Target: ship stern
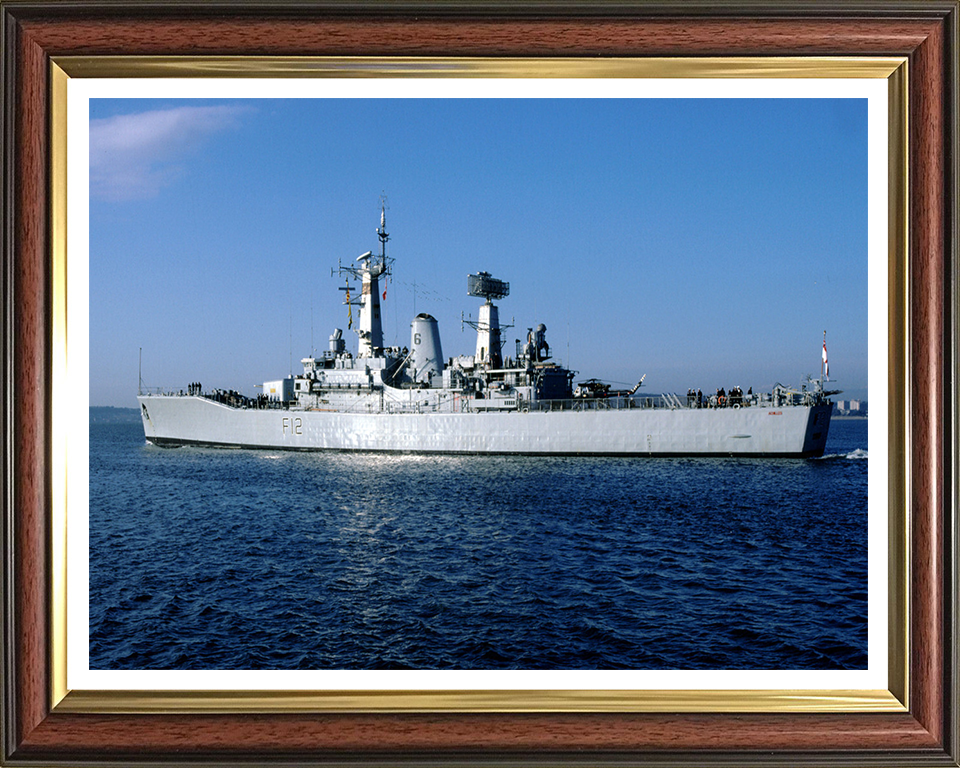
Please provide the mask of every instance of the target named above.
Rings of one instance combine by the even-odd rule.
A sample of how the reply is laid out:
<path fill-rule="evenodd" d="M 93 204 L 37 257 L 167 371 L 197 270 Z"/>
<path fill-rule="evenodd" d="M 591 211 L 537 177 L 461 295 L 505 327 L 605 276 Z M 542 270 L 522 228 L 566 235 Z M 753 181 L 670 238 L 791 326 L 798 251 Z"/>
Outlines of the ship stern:
<path fill-rule="evenodd" d="M 802 452 L 803 456 L 810 457 L 820 457 L 824 455 L 833 407 L 832 401 L 812 406 L 809 411 Z"/>

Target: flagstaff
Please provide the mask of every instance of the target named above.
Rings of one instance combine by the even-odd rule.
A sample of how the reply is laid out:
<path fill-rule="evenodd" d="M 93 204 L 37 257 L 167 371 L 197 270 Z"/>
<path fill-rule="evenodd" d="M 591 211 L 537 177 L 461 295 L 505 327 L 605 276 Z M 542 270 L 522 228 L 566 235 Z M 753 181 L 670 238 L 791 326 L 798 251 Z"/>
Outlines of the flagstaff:
<path fill-rule="evenodd" d="M 826 343 L 826 329 L 823 334 L 822 360 L 821 369 L 821 381 L 825 379 L 829 381 L 829 374 L 828 359 Z"/>

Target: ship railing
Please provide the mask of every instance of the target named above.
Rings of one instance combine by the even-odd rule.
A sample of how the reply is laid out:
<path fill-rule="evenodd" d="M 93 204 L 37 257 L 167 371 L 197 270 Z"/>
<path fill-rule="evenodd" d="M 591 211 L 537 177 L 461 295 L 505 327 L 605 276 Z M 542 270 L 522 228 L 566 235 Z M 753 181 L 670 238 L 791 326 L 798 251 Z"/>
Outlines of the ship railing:
<path fill-rule="evenodd" d="M 769 408 L 813 405 L 818 402 L 816 392 L 788 391 L 773 393 L 758 393 L 732 398 L 728 395 L 722 401 L 715 395 L 703 396 L 698 406 L 695 395 L 682 397 L 672 393 L 665 393 L 658 395 L 542 400 L 523 404 L 532 411 L 558 411 L 569 410 L 578 411 L 635 409 L 656 410 L 684 410 L 765 407 Z"/>
<path fill-rule="evenodd" d="M 139 395 L 166 396 L 177 396 L 182 393 L 177 390 L 173 390 L 160 386 L 140 386 L 138 392 Z"/>
<path fill-rule="evenodd" d="M 803 389 L 799 390 L 782 388 L 777 386 L 772 393 L 764 393 L 756 396 L 758 406 L 771 407 L 810 406 L 828 402 L 827 398 L 820 391 Z"/>
<path fill-rule="evenodd" d="M 639 396 L 618 396 L 602 398 L 577 398 L 533 400 L 518 400 L 515 410 L 520 412 L 589 411 L 624 410 L 628 409 L 661 410 L 727 409 L 761 407 L 774 408 L 816 404 L 816 393 L 799 391 L 780 391 L 773 393 L 753 393 L 732 398 L 728 395 L 722 402 L 715 395 L 703 396 L 699 406 L 695 397 L 683 397 L 673 393 Z M 464 410 L 472 401 L 466 396 L 458 395 L 430 402 L 422 401 L 384 401 L 383 410 L 388 413 L 456 412 Z M 496 407 L 490 407 L 490 411 L 498 411 Z M 501 410 L 514 410 L 507 406 Z"/>
<path fill-rule="evenodd" d="M 721 399 L 716 395 L 704 396 L 701 408 L 707 408 L 756 407 L 775 408 L 816 405 L 826 400 L 816 391 L 792 390 L 781 389 L 765 393 L 752 393 L 739 396 L 727 395 Z M 687 395 L 687 407 L 696 408 L 696 398 Z"/>
<path fill-rule="evenodd" d="M 671 409 L 683 406 L 675 399 L 671 400 L 661 395 L 654 396 L 632 397 L 585 398 L 540 400 L 523 404 L 523 409 L 528 408 L 532 411 L 595 411 L 637 409 Z"/>
<path fill-rule="evenodd" d="M 677 395 L 673 393 L 663 393 L 661 396 L 663 399 L 671 409 L 679 409 L 684 407 L 682 403 Z"/>
<path fill-rule="evenodd" d="M 415 400 L 403 400 L 383 399 L 382 410 L 387 413 L 402 414 L 410 414 L 442 412 L 460 412 L 468 401 L 462 394 L 458 393 L 453 395 L 448 395 L 433 399 L 428 398 Z M 411 390 L 415 392 L 428 391 L 430 390 Z"/>
<path fill-rule="evenodd" d="M 384 408 L 385 413 L 400 414 L 442 413 L 452 413 L 454 410 L 439 403 L 420 403 L 404 404 L 392 403 L 388 405 L 385 403 Z"/>

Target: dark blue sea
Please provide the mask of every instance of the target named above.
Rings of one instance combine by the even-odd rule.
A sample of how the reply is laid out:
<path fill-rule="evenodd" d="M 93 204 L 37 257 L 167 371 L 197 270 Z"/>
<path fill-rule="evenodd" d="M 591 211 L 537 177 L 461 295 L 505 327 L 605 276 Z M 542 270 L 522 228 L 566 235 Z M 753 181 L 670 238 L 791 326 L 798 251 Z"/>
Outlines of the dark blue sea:
<path fill-rule="evenodd" d="M 867 663 L 867 420 L 833 420 L 826 456 L 818 460 L 432 457 L 158 448 L 146 444 L 140 423 L 91 423 L 90 448 L 90 668 L 97 669 L 863 669 Z"/>

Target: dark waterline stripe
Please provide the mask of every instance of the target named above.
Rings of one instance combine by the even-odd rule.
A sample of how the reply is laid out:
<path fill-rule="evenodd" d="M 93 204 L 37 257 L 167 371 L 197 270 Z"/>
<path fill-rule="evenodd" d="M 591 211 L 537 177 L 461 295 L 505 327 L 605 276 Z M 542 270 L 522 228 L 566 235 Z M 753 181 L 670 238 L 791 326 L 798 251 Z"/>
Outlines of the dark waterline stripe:
<path fill-rule="evenodd" d="M 238 444 L 153 437 L 147 437 L 147 441 L 162 448 L 171 449 L 185 446 L 240 450 L 276 450 L 305 453 L 340 453 L 410 455 L 492 456 L 571 457 L 676 458 L 741 458 L 802 459 L 823 457 L 824 450 L 795 453 L 776 453 L 706 452 L 702 453 L 674 452 L 653 453 L 641 452 L 523 452 L 498 451 L 494 452 L 409 450 L 387 449 L 349 449 L 335 448 L 289 447 L 273 445 Z"/>

